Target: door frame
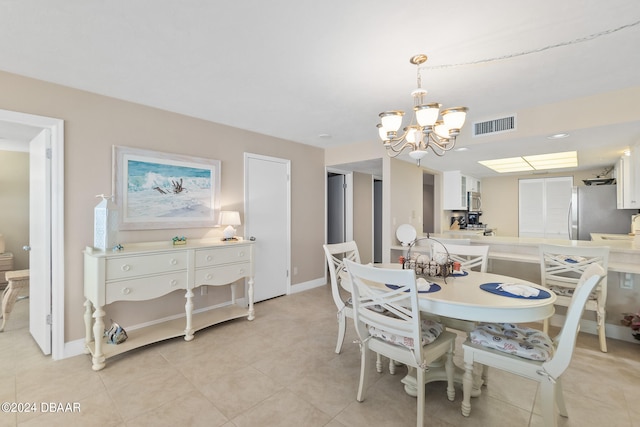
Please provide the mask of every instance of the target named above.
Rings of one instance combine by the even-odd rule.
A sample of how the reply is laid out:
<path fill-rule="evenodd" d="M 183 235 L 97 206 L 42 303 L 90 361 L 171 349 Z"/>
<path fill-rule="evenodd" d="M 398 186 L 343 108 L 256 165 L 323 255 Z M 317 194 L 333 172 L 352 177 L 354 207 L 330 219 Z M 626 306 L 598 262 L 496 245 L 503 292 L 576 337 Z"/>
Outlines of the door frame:
<path fill-rule="evenodd" d="M 51 221 L 49 225 L 51 237 L 51 281 L 50 285 L 51 297 L 51 340 L 52 358 L 56 360 L 65 358 L 64 343 L 64 302 L 65 290 L 64 286 L 65 280 L 64 223 L 64 121 L 60 119 L 10 111 L 0 109 L 0 121 L 11 122 L 50 130 L 51 140 L 51 172 L 50 201 Z"/>
<path fill-rule="evenodd" d="M 345 178 L 346 189 L 345 187 L 345 210 L 344 214 L 345 220 L 345 241 L 350 241 L 354 239 L 353 230 L 353 172 L 338 169 L 331 167 L 325 167 L 325 205 L 324 209 L 325 215 L 325 244 L 328 240 L 328 200 L 329 196 L 328 189 L 328 174 L 331 173 L 343 175 Z"/>

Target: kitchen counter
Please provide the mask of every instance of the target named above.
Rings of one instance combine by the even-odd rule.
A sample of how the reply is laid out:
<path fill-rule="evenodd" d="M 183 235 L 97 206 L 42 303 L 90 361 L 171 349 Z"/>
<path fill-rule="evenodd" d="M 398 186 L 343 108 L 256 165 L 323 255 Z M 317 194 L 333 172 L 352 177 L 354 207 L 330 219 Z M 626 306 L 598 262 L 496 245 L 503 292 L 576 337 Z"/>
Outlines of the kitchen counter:
<path fill-rule="evenodd" d="M 471 238 L 471 242 L 477 244 L 486 244 L 490 245 L 489 257 L 493 259 L 499 259 L 515 261 L 539 263 L 539 245 L 545 243 L 549 244 L 573 246 L 606 246 L 610 247 L 609 270 L 624 273 L 640 274 L 640 244 L 636 244 L 635 240 L 603 240 L 581 241 L 558 239 L 529 238 L 498 236 L 477 236 Z"/>
<path fill-rule="evenodd" d="M 595 233 L 591 233 L 591 239 L 594 241 L 602 241 L 621 240 L 630 241 L 634 240 L 634 236 L 627 234 L 613 234 Z"/>
<path fill-rule="evenodd" d="M 490 236 L 467 234 L 458 237 L 470 239 L 472 244 L 485 244 L 490 246 L 489 259 L 539 264 L 539 245 L 544 243 L 549 244 L 573 246 L 610 246 L 609 270 L 624 273 L 640 274 L 640 242 L 636 243 L 635 239 L 604 239 L 588 241 L 580 241 L 561 239 L 549 239 L 524 237 Z M 446 232 L 442 234 L 431 234 L 430 237 L 452 239 L 452 234 Z M 407 247 L 397 246 L 391 246 L 392 251 L 407 250 Z"/>

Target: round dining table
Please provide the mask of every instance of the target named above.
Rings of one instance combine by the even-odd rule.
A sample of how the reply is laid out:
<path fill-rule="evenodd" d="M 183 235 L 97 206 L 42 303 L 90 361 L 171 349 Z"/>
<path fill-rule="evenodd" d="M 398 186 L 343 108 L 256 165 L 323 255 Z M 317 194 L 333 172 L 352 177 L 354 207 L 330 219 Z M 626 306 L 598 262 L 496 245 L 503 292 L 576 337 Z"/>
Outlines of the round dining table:
<path fill-rule="evenodd" d="M 432 284 L 429 292 L 418 292 L 419 309 L 425 314 L 440 317 L 445 326 L 467 331 L 476 322 L 507 323 L 522 323 L 540 321 L 552 316 L 555 312 L 554 303 L 557 297 L 553 292 L 537 284 L 510 276 L 472 271 L 459 271 L 445 278 L 438 276 L 426 276 L 425 279 Z M 539 296 L 532 297 L 519 296 L 495 289 L 499 285 L 515 284 L 538 289 L 540 292 Z M 440 365 L 432 366 L 427 375 L 427 382 L 446 380 L 446 375 Z M 405 391 L 412 396 L 417 396 L 415 376 L 410 368 L 409 374 L 401 381 L 405 384 Z M 348 272 L 344 271 L 340 275 L 341 286 L 350 293 L 351 283 Z M 375 264 L 376 267 L 398 269 L 403 267 L 398 263 Z M 481 383 L 476 380 L 472 396 L 479 396 Z M 457 383 L 462 383 L 462 370 L 456 369 L 455 379 Z"/>
<path fill-rule="evenodd" d="M 419 292 L 419 303 L 421 311 L 432 315 L 443 316 L 456 319 L 478 322 L 517 323 L 540 321 L 553 315 L 555 311 L 554 306 L 556 295 L 540 285 L 524 280 L 499 274 L 470 271 L 461 271 L 445 278 L 438 276 L 426 276 L 426 280 L 437 285 L 432 292 Z M 486 284 L 516 284 L 535 288 L 548 294 L 547 298 L 531 297 L 521 297 L 505 292 L 490 292 L 480 287 Z M 341 275 L 340 285 L 350 293 L 351 284 L 348 274 L 345 270 Z M 383 264 L 374 264 L 381 268 L 401 268 L 401 264 Z"/>

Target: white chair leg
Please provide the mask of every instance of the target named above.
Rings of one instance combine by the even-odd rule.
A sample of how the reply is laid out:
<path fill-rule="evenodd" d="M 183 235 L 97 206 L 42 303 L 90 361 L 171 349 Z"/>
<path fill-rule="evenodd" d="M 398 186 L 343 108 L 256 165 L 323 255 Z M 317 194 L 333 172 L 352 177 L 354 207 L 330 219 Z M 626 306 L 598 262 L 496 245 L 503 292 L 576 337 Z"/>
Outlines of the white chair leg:
<path fill-rule="evenodd" d="M 344 340 L 346 331 L 346 317 L 344 311 L 340 310 L 337 314 L 338 320 L 338 335 L 335 353 L 340 354 L 341 350 Z"/>
<path fill-rule="evenodd" d="M 489 371 L 489 367 L 485 365 L 482 365 L 482 374 L 481 372 L 482 385 L 487 386 L 488 384 Z"/>
<path fill-rule="evenodd" d="M 555 386 L 555 394 L 556 404 L 558 408 L 559 414 L 564 417 L 568 417 L 568 413 L 565 402 L 563 394 L 563 390 L 561 382 L 561 378 L 557 378 Z"/>
<path fill-rule="evenodd" d="M 470 415 L 471 408 L 470 401 L 473 384 L 473 360 L 467 360 L 465 356 L 464 366 L 465 370 L 463 377 L 463 398 L 461 408 L 462 415 L 466 417 Z"/>
<path fill-rule="evenodd" d="M 368 360 L 368 348 L 366 343 L 362 343 L 360 353 L 361 351 L 361 366 L 359 384 L 357 395 L 357 400 L 361 403 L 364 399 L 364 394 L 366 387 L 366 383 Z"/>
<path fill-rule="evenodd" d="M 391 375 L 395 375 L 395 370 L 396 366 L 394 361 L 395 360 L 391 359 L 389 361 L 389 371 Z"/>
<path fill-rule="evenodd" d="M 599 310 L 596 312 L 597 318 L 597 325 L 599 340 L 600 348 L 602 352 L 607 352 L 606 336 L 605 327 L 605 322 L 606 314 L 604 310 L 597 309 Z"/>
<path fill-rule="evenodd" d="M 376 370 L 378 373 L 382 373 L 383 372 L 382 357 L 379 353 L 377 353 L 376 364 Z"/>
<path fill-rule="evenodd" d="M 548 319 L 544 319 L 543 324 L 543 332 L 546 334 L 548 334 L 549 324 L 549 319 L 547 318 Z"/>
<path fill-rule="evenodd" d="M 541 409 L 545 427 L 557 427 L 557 419 L 555 407 L 556 402 L 555 391 L 555 386 L 556 385 L 544 378 L 540 383 L 539 391 L 541 400 Z"/>
<path fill-rule="evenodd" d="M 416 368 L 417 378 L 417 426 L 420 427 L 424 427 L 424 418 L 425 394 L 425 371 L 421 368 Z"/>

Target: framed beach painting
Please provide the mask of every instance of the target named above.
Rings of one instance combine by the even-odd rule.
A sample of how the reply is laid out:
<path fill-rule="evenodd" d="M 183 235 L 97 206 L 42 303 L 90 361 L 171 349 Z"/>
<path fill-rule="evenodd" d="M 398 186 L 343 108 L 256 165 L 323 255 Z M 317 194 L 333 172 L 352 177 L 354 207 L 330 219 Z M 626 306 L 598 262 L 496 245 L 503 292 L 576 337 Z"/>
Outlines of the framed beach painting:
<path fill-rule="evenodd" d="M 113 146 L 113 191 L 119 214 L 119 230 L 126 230 L 211 227 L 216 225 L 220 209 L 220 178 L 221 174 L 220 161 L 216 160 L 119 146 Z"/>

